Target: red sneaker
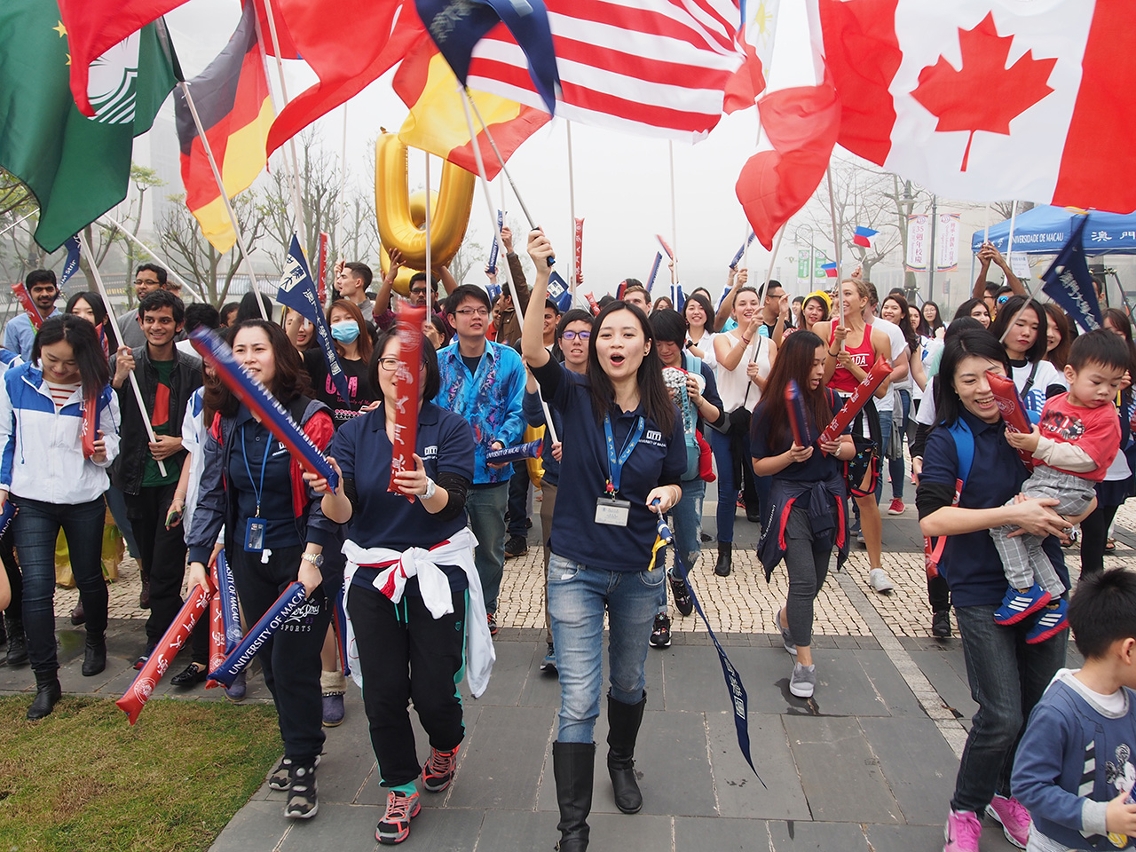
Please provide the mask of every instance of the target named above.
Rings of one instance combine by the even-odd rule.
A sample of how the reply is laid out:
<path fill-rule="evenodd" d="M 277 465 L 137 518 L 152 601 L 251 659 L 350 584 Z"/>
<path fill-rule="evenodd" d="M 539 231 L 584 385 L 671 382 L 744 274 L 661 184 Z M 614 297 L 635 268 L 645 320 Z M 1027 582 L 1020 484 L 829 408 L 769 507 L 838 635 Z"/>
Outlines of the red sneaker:
<path fill-rule="evenodd" d="M 897 498 L 893 498 L 889 506 L 888 511 L 888 515 L 902 515 L 905 510 L 905 505 L 901 499 Z"/>

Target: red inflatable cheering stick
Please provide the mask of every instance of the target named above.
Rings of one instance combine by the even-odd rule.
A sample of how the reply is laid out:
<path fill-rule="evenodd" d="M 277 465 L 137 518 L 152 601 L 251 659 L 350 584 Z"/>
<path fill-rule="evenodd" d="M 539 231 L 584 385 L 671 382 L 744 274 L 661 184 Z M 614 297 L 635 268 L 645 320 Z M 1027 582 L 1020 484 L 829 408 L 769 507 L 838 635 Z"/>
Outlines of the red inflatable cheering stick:
<path fill-rule="evenodd" d="M 420 382 L 422 329 L 425 316 L 425 307 L 411 307 L 404 303 L 399 306 L 397 317 L 397 334 L 400 345 L 399 352 L 399 361 L 395 374 L 395 384 L 397 398 L 390 478 L 388 492 L 399 493 L 395 483 L 395 475 L 405 470 L 413 471 L 416 465 L 413 458 L 417 435 L 419 388 Z M 414 501 L 413 495 L 407 495 L 407 499 Z"/>
<path fill-rule="evenodd" d="M 188 599 L 163 636 L 127 691 L 115 704 L 126 713 L 131 725 L 135 724 L 139 714 L 151 696 L 154 689 L 190 636 L 196 624 L 207 613 L 212 592 L 197 585 L 190 593 Z"/>
<path fill-rule="evenodd" d="M 819 440 L 823 443 L 835 441 L 853 421 L 892 370 L 887 360 L 881 357 L 875 363 L 865 378 L 848 398 L 821 435 Z"/>
<path fill-rule="evenodd" d="M 1029 434 L 1033 429 L 1028 413 L 1012 379 L 988 370 L 987 377 L 998 408 L 1010 432 Z M 1019 454 L 1028 467 L 1032 468 L 1036 463 L 1029 451 L 1019 450 Z"/>

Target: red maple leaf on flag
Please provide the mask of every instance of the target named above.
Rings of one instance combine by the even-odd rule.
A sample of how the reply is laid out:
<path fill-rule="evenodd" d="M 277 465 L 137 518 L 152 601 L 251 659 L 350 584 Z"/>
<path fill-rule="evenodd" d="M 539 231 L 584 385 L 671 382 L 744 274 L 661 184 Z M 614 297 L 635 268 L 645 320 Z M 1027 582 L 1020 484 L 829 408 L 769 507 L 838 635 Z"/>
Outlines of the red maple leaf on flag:
<path fill-rule="evenodd" d="M 937 132 L 969 131 L 961 168 L 965 173 L 975 132 L 980 130 L 1009 136 L 1009 122 L 1054 91 L 1047 83 L 1057 58 L 1035 59 L 1028 50 L 1010 68 L 1006 67 L 1013 36 L 999 36 L 991 12 L 971 30 L 958 29 L 963 69 L 956 69 L 941 54 L 936 65 L 926 67 L 920 72 L 918 85 L 910 94 L 939 120 L 935 128 Z"/>

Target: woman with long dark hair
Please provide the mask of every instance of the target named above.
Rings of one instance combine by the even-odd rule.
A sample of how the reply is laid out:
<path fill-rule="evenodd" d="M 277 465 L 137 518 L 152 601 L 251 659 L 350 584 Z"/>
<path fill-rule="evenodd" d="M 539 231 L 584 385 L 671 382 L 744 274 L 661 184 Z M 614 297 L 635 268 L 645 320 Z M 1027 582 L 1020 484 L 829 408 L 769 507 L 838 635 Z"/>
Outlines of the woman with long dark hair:
<path fill-rule="evenodd" d="M 988 530 L 1011 523 L 1032 535 L 1048 536 L 1043 547 L 1067 588 L 1070 580 L 1056 535 L 1066 532 L 1077 519 L 1064 519 L 1051 509 L 1057 500 L 1036 498 L 1013 502 L 1028 474 L 1018 454 L 1004 439 L 1005 427 L 986 372 L 1010 375 L 1010 362 L 996 338 L 984 331 L 965 331 L 947 340 L 935 384 L 938 425 L 928 436 L 917 497 L 922 533 L 931 537 L 947 536 L 937 567 L 952 595 L 972 695 L 979 706 L 962 755 L 947 823 L 948 852 L 978 850 L 982 814 L 993 815 L 1018 847 L 1025 848 L 1030 823 L 1028 811 L 1012 797 L 1009 784 L 1014 751 L 1029 714 L 1066 658 L 1067 630 L 1035 645 L 1025 641 L 1033 622 L 1027 619 L 1012 626 L 997 625 L 993 617 L 1005 591 L 1004 569 Z"/>
<path fill-rule="evenodd" d="M 321 716 L 320 651 L 330 619 L 330 606 L 342 577 L 322 574 L 324 548 L 339 549 L 337 530 L 321 515 L 320 504 L 303 480 L 301 466 L 252 411 L 221 384 L 206 390 L 205 407 L 215 412 L 203 448 L 204 464 L 194 522 L 189 534 L 190 585 L 208 586 L 206 564 L 223 525 L 225 550 L 232 568 L 245 619 L 256 624 L 290 583 L 300 580 L 309 595 L 304 607 L 267 642 L 257 657 L 275 703 L 285 754 L 269 781 L 270 787 L 290 793 L 283 813 L 289 818 L 309 819 L 318 811 L 315 768 L 324 740 Z M 233 355 L 275 398 L 319 449 L 327 447 L 334 433 L 331 416 L 324 404 L 307 396 L 307 378 L 298 354 L 279 325 L 254 319 L 239 323 L 232 336 Z"/>
<path fill-rule="evenodd" d="M 94 325 L 104 350 L 109 356 L 108 341 L 105 324 L 108 317 L 108 312 L 100 294 L 95 291 L 74 293 L 66 303 L 65 313 L 81 317 Z"/>
<path fill-rule="evenodd" d="M 888 515 L 899 515 L 904 512 L 903 493 L 906 475 L 902 441 L 907 434 L 912 401 L 913 390 L 917 385 L 921 390 L 927 384 L 921 358 L 920 337 L 911 324 L 909 307 L 905 298 L 897 293 L 891 293 L 882 301 L 880 308 L 880 317 L 899 327 L 908 348 L 910 369 L 909 376 L 900 382 L 892 383 L 892 393 L 899 398 L 893 402 L 892 434 L 889 446 L 887 465 L 893 497 L 888 509 Z"/>
<path fill-rule="evenodd" d="M 941 317 L 941 313 L 939 307 L 936 302 L 929 300 L 923 303 L 921 310 L 921 316 L 923 320 L 923 328 L 926 330 L 920 330 L 919 333 L 931 337 L 941 339 L 945 330 L 945 325 Z"/>
<path fill-rule="evenodd" d="M 713 339 L 715 335 L 714 324 L 714 313 L 709 297 L 698 291 L 687 297 L 682 313 L 687 325 L 686 348 L 695 357 L 701 359 L 710 366 L 714 367 L 714 358 Z"/>
<path fill-rule="evenodd" d="M 682 424 L 665 384 L 650 325 L 642 311 L 622 301 L 612 301 L 593 322 L 586 375 L 580 376 L 555 363 L 543 345 L 542 318 L 535 310 L 526 316 L 522 338 L 522 352 L 550 407 L 563 416 L 561 473 L 550 541 L 552 553 L 548 570 L 548 599 L 561 691 L 558 734 L 553 745 L 553 763 L 560 817 L 560 852 L 582 852 L 587 849 L 595 749 L 593 733 L 601 702 L 604 611 L 609 619 L 608 767 L 618 808 L 627 814 L 639 811 L 643 804 L 634 767 L 634 749 L 646 702 L 645 659 L 666 571 L 652 557 L 657 521 L 681 499 L 680 480 L 687 466 Z M 529 236 L 529 253 L 537 270 L 532 299 L 539 305 L 546 297 L 552 247 L 542 232 L 534 231 Z"/>
<path fill-rule="evenodd" d="M 839 398 L 823 385 L 826 358 L 823 340 L 812 332 L 799 331 L 785 340 L 770 374 L 765 395 L 753 413 L 751 443 L 755 475 L 772 477 L 773 522 L 763 533 L 758 549 L 768 579 L 776 565 L 784 558 L 789 581 L 787 602 L 777 615 L 777 624 L 785 649 L 796 658 L 789 685 L 790 692 L 797 697 L 812 697 L 817 680 L 811 649 L 814 603 L 823 585 L 833 547 L 838 547 L 838 569 L 847 554 L 847 505 L 842 463 L 856 454 L 852 439 L 847 433 L 830 442 L 815 441 L 806 447 L 797 443 L 790 427 L 786 391 L 791 381 L 796 383 L 808 423 L 802 425 L 814 436 L 819 436 L 839 408 Z"/>
<path fill-rule="evenodd" d="M 1047 302 L 1044 306 L 1047 316 L 1047 330 L 1046 359 L 1059 371 L 1063 371 L 1068 361 L 1069 354 L 1074 337 L 1068 315 L 1055 302 Z"/>
<path fill-rule="evenodd" d="M 395 491 L 388 490 L 388 477 L 374 474 L 391 468 L 397 413 L 402 402 L 395 379 L 400 361 L 400 341 L 395 332 L 380 336 L 369 364 L 370 394 L 380 401 L 376 408 L 343 425 L 329 448 L 330 461 L 341 477 L 341 487 L 330 493 L 325 480 L 309 473 L 305 475 L 321 498 L 325 517 L 345 527 L 348 560 L 345 603 L 359 656 L 358 666 L 372 744 L 387 795 L 386 812 L 376 828 L 376 839 L 383 844 L 399 844 L 409 836 L 411 819 L 421 810 L 416 780 L 420 775 L 428 793 L 443 792 L 451 782 L 464 733 L 461 701 L 453 686 L 464 670 L 467 632 L 471 653 L 491 647 L 479 578 L 473 561 L 474 538 L 466 527 L 465 499 L 473 478 L 474 439 L 467 420 L 430 402 L 439 391 L 439 368 L 433 346 L 422 341 L 416 446 L 413 467 L 395 476 Z M 411 701 L 431 741 L 430 757 L 424 766 L 418 762 L 408 708 Z M 394 565 L 409 575 L 400 593 L 384 580 Z M 470 679 L 476 695 L 482 688 Z"/>
<path fill-rule="evenodd" d="M 1035 300 L 1028 301 L 1022 296 L 1013 296 L 1000 305 L 997 316 L 990 328 L 990 333 L 1003 345 L 1012 368 L 1012 377 L 1028 413 L 1035 423 L 1039 417 L 1047 397 L 1067 390 L 1066 380 L 1051 363 L 1045 359 L 1047 343 L 1047 313 L 1041 303 Z"/>
<path fill-rule="evenodd" d="M 831 307 L 831 298 L 822 291 L 815 291 L 806 296 L 801 309 L 798 326 L 799 330 L 811 331 L 816 322 L 826 322 L 829 318 Z"/>
<path fill-rule="evenodd" d="M 953 319 L 956 320 L 962 317 L 968 317 L 976 319 L 982 324 L 984 328 L 989 328 L 991 323 L 989 310 L 984 300 L 979 298 L 972 298 L 961 303 L 956 310 Z"/>
<path fill-rule="evenodd" d="M 105 670 L 108 596 L 102 571 L 101 548 L 105 515 L 104 493 L 109 486 L 107 469 L 118 454 L 120 422 L 115 392 L 109 387 L 111 371 L 93 325 L 77 316 L 62 315 L 45 320 L 34 341 L 31 362 L 8 369 L 0 383 L 0 446 L 7 462 L 0 473 L 0 509 L 10 499 L 18 510 L 12 526 L 23 578 L 23 624 L 37 691 L 26 718 L 33 721 L 49 715 L 61 695 L 56 648 L 53 596 L 55 583 L 55 543 L 61 527 L 66 537 L 73 571 L 85 612 L 86 638 L 82 674 L 90 677 Z M 84 449 L 84 426 L 93 411 L 89 424 L 90 455 Z"/>

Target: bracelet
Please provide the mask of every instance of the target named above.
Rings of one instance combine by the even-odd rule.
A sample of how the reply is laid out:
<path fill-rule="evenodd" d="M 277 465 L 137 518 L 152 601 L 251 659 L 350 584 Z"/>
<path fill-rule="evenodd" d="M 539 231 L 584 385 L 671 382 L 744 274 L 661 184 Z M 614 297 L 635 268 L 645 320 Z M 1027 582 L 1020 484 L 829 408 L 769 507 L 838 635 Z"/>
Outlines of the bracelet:
<path fill-rule="evenodd" d="M 747 346 L 752 342 L 752 338 L 747 338 L 743 336 L 741 336 L 741 340 L 743 344 L 743 345 Z"/>
<path fill-rule="evenodd" d="M 828 355 L 831 357 L 836 358 L 838 355 L 838 353 L 831 352 L 826 350 Z"/>

